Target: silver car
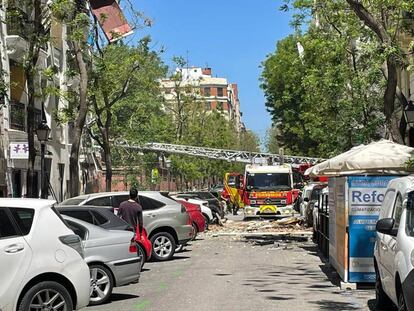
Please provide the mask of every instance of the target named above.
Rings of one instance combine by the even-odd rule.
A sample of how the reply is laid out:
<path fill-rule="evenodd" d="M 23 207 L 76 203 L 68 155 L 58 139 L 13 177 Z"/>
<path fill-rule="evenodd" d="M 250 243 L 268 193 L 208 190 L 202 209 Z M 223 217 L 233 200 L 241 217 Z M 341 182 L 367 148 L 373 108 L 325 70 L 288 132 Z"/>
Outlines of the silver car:
<path fill-rule="evenodd" d="M 91 279 L 90 298 L 90 305 L 94 305 L 101 304 L 108 300 L 112 292 L 113 287 L 120 286 L 139 281 L 142 258 L 137 255 L 136 245 L 133 241 L 133 233 L 127 231 L 107 230 L 75 218 L 70 217 L 63 215 L 63 217 L 69 226 L 83 241 L 84 253 L 84 259 L 89 266 Z"/>
<path fill-rule="evenodd" d="M 194 232 L 191 220 L 184 207 L 166 195 L 155 191 L 143 191 L 138 193 L 139 197 L 139 202 L 143 209 L 143 218 L 144 226 L 152 243 L 152 258 L 159 261 L 164 261 L 172 258 L 178 245 L 184 245 L 193 238 Z M 65 200 L 60 205 L 72 205 L 104 206 L 108 206 L 112 208 L 116 211 L 121 202 L 128 200 L 129 196 L 129 192 L 103 192 L 79 196 Z"/>

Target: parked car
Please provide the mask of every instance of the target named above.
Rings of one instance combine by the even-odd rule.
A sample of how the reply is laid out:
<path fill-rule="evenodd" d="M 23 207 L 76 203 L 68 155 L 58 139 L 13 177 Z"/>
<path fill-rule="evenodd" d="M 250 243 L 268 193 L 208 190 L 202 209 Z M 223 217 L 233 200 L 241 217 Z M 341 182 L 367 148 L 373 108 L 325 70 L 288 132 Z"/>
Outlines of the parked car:
<path fill-rule="evenodd" d="M 193 239 L 195 239 L 198 233 L 201 232 L 205 231 L 205 219 L 201 212 L 201 209 L 199 205 L 190 203 L 190 202 L 183 200 L 175 200 L 180 203 L 185 207 L 187 211 L 190 216 L 194 230 L 194 235 Z"/>
<path fill-rule="evenodd" d="M 121 230 L 134 231 L 134 228 L 124 220 L 115 215 L 110 207 L 77 206 L 68 206 L 57 206 L 57 209 L 61 214 L 76 218 L 81 220 L 108 230 Z M 146 261 L 150 259 L 152 250 L 152 245 L 150 240 L 148 239 L 146 230 L 140 239 L 136 239 L 138 255 L 142 256 L 142 263 L 141 268 L 145 263 Z"/>
<path fill-rule="evenodd" d="M 189 194 L 193 194 L 197 195 L 200 199 L 208 201 L 209 205 L 213 212 L 215 212 L 219 214 L 221 218 L 224 218 L 225 212 L 223 205 L 219 199 L 210 192 L 208 191 L 196 191 L 192 192 L 189 192 Z"/>
<path fill-rule="evenodd" d="M 69 226 L 83 241 L 84 253 L 84 260 L 88 264 L 91 278 L 90 305 L 97 305 L 106 302 L 110 297 L 112 293 L 113 287 L 126 285 L 134 282 L 138 282 L 140 275 L 142 257 L 138 256 L 136 244 L 134 240 L 134 233 L 129 231 L 113 230 L 108 230 L 78 219 L 64 215 L 63 217 Z"/>
<path fill-rule="evenodd" d="M 205 191 L 192 191 L 194 192 L 179 193 L 175 195 L 176 197 L 183 198 L 190 198 L 203 200 L 208 202 L 208 206 L 211 210 L 213 214 L 213 216 L 215 212 L 221 218 L 223 218 L 225 213 L 224 212 L 223 206 L 220 201 L 209 192 Z"/>
<path fill-rule="evenodd" d="M 70 310 L 79 309 L 88 305 L 90 284 L 89 269 L 82 257 L 83 253 L 81 240 L 66 225 L 60 215 L 53 207 L 54 201 L 34 199 L 9 199 L 1 198 L 0 203 L 0 264 L 1 268 L 0 297 L 0 310 L 4 311 L 27 310 L 37 309 L 32 306 L 43 304 L 42 308 L 49 310 Z"/>
<path fill-rule="evenodd" d="M 398 310 L 414 310 L 414 176 L 409 176 L 391 180 L 388 185 L 381 208 L 379 219 L 376 225 L 377 235 L 374 251 L 374 265 L 376 272 L 376 293 L 377 305 L 385 310 L 392 309 L 393 305 L 398 306 Z"/>
<path fill-rule="evenodd" d="M 184 200 L 192 204 L 198 205 L 204 218 L 205 222 L 205 230 L 208 230 L 208 225 L 213 222 L 214 218 L 214 216 L 211 210 L 208 206 L 208 202 L 192 196 L 182 195 L 171 195 L 171 197 L 175 200 Z"/>
<path fill-rule="evenodd" d="M 174 256 L 175 250 L 177 245 L 184 245 L 192 239 L 194 233 L 190 217 L 183 206 L 162 193 L 154 191 L 143 191 L 139 193 L 139 202 L 143 208 L 143 218 L 144 226 L 152 243 L 152 253 L 151 258 L 161 261 L 169 260 Z M 61 203 L 61 206 L 70 205 L 76 205 L 107 206 L 111 207 L 116 211 L 122 201 L 126 201 L 129 197 L 129 192 L 103 192 L 80 196 L 69 199 Z"/>

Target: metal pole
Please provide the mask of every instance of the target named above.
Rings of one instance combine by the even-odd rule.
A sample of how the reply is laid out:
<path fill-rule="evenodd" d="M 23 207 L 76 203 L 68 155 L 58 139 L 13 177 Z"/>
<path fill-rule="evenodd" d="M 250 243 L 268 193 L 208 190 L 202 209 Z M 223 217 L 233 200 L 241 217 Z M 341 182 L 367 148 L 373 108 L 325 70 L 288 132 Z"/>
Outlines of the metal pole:
<path fill-rule="evenodd" d="M 41 197 L 42 199 L 46 199 L 47 198 L 47 194 L 45 191 L 45 149 L 46 145 L 45 142 L 41 142 Z"/>
<path fill-rule="evenodd" d="M 170 183 L 171 181 L 170 168 L 168 168 L 167 171 L 168 187 L 168 192 L 172 191 L 171 190 L 171 183 Z"/>

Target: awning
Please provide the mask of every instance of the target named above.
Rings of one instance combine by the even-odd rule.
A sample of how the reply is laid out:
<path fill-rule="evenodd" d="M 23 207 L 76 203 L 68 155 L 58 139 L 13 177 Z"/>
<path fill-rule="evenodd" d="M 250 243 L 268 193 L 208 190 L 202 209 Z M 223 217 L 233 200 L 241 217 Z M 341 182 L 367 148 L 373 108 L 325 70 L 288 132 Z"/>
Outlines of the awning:
<path fill-rule="evenodd" d="M 392 142 L 388 140 L 379 140 L 381 141 L 371 143 L 367 145 L 363 145 L 357 146 L 348 151 L 314 166 L 308 169 L 304 174 L 312 177 L 321 176 L 330 176 L 353 175 L 363 174 L 376 175 L 390 174 L 395 175 L 407 174 L 412 173 L 412 169 L 406 168 L 406 163 L 414 153 L 414 148 Z"/>
<path fill-rule="evenodd" d="M 124 15 L 117 1 L 113 0 L 89 0 L 93 13 L 97 19 L 107 38 L 111 42 L 113 42 L 133 33 L 133 32 Z"/>

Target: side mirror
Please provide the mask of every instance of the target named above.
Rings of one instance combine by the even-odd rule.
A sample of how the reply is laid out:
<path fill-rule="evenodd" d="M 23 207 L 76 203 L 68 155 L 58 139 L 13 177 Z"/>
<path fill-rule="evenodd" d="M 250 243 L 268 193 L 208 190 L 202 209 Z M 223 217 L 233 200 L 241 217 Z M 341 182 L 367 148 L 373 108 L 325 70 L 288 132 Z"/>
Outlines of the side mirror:
<path fill-rule="evenodd" d="M 303 200 L 303 201 L 308 203 L 310 200 L 308 197 L 305 197 Z"/>
<path fill-rule="evenodd" d="M 377 232 L 388 235 L 395 236 L 397 235 L 397 229 L 394 228 L 394 219 L 390 218 L 385 218 L 377 221 L 376 226 L 376 228 Z"/>

